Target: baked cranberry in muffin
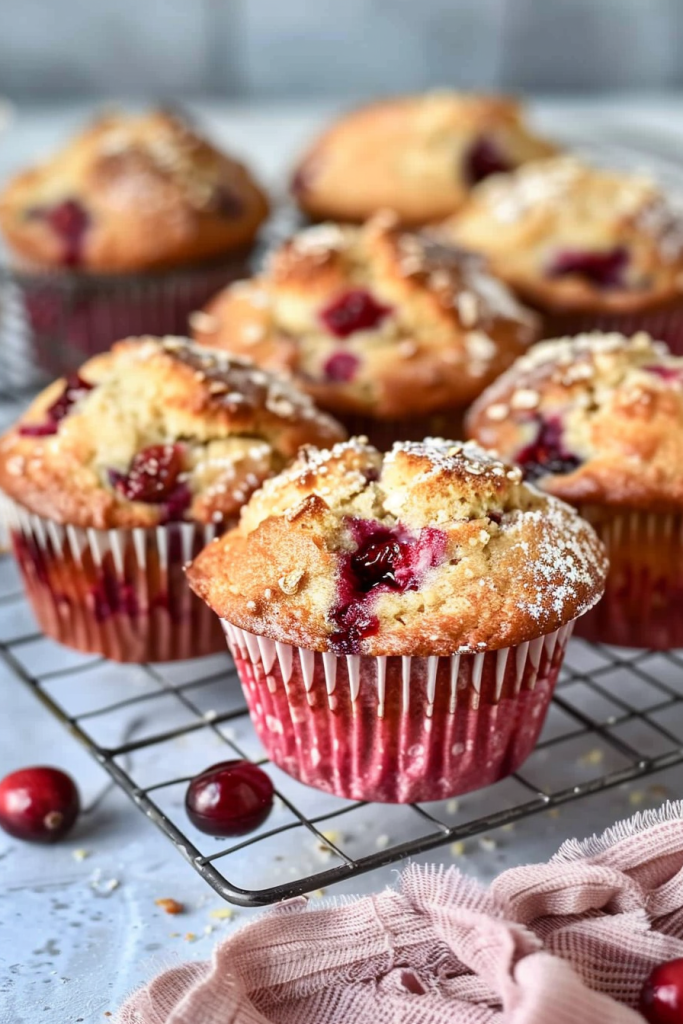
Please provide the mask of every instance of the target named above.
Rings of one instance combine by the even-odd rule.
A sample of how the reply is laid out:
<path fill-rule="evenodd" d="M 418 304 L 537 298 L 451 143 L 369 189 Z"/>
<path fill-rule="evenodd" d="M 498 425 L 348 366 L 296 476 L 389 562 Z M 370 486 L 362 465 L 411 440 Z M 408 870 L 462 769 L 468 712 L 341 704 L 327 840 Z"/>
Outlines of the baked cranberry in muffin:
<path fill-rule="evenodd" d="M 245 167 L 200 137 L 186 121 L 163 110 L 141 115 L 116 114 L 102 117 L 46 162 L 15 176 L 0 196 L 0 227 L 11 248 L 20 256 L 38 265 L 105 272 L 137 271 L 183 265 L 222 256 L 249 245 L 268 212 L 268 200 Z"/>
<path fill-rule="evenodd" d="M 574 157 L 565 156 L 530 163 L 503 178 L 491 179 L 475 189 L 463 209 L 441 227 L 439 236 L 484 254 L 494 272 L 514 288 L 523 299 L 549 312 L 579 311 L 624 313 L 644 310 L 679 297 L 683 286 L 683 222 L 678 209 L 651 178 L 591 166 Z"/>
<path fill-rule="evenodd" d="M 556 148 L 533 134 L 524 122 L 521 106 L 510 98 L 469 95 L 442 90 L 421 95 L 389 98 L 348 113 L 322 134 L 301 159 L 292 177 L 292 193 L 300 208 L 312 218 L 360 222 L 382 209 L 392 209 L 404 224 L 421 225 L 446 217 L 460 207 L 472 186 L 491 175 L 510 170 L 527 161 L 551 155 Z"/>
<path fill-rule="evenodd" d="M 507 458 L 517 461 L 527 476 L 544 490 L 574 504 L 595 526 L 607 545 L 612 566 L 604 602 L 580 624 L 580 631 L 594 640 L 639 646 L 670 647 L 683 643 L 683 630 L 679 613 L 683 590 L 683 362 L 643 332 L 630 338 L 617 334 L 595 333 L 543 343 L 534 347 L 480 397 L 469 414 L 468 430 L 480 443 L 497 448 Z"/>
<path fill-rule="evenodd" d="M 286 466 L 303 443 L 339 439 L 344 431 L 287 381 L 237 358 L 204 350 L 181 338 L 140 338 L 119 342 L 112 351 L 89 360 L 73 378 L 57 381 L 40 395 L 17 425 L 0 439 L 0 481 L 15 550 L 38 619 L 46 633 L 72 646 L 122 660 L 186 657 L 214 651 L 222 639 L 199 603 L 191 599 L 184 582 L 182 564 L 237 517 L 244 503 L 266 478 Z"/>
<path fill-rule="evenodd" d="M 439 439 L 395 445 L 386 456 L 357 438 L 328 450 L 304 448 L 296 462 L 252 496 L 236 528 L 201 553 L 187 571 L 192 588 L 222 617 L 258 734 L 276 763 L 305 782 L 350 798 L 396 801 L 438 798 L 484 785 L 512 771 L 530 753 L 543 720 L 572 621 L 596 603 L 602 591 L 606 569 L 603 548 L 592 530 L 571 508 L 524 483 L 520 470 L 473 445 Z"/>
<path fill-rule="evenodd" d="M 374 421 L 407 421 L 442 411 L 452 414 L 469 402 L 537 337 L 535 318 L 521 307 L 504 287 L 488 274 L 478 258 L 400 228 L 392 217 L 382 215 L 362 227 L 327 224 L 301 231 L 274 254 L 263 276 L 229 287 L 192 321 L 197 338 L 206 344 L 248 356 L 264 367 L 288 370 L 321 406 L 343 415 L 368 416 L 370 432 Z"/>

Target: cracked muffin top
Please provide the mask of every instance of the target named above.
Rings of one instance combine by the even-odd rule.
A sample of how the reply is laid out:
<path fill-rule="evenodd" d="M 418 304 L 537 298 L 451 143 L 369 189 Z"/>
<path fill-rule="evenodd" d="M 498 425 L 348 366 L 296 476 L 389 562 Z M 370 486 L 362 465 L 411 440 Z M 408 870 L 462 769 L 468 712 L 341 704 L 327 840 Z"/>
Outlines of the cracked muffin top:
<path fill-rule="evenodd" d="M 361 222 L 382 208 L 392 209 L 404 224 L 415 226 L 439 220 L 459 209 L 473 185 L 492 174 L 509 171 L 527 161 L 551 155 L 557 148 L 532 133 L 525 122 L 521 105 L 512 98 L 463 94 L 443 89 L 419 95 L 388 98 L 346 113 L 317 139 L 299 161 L 292 180 L 292 193 L 300 208 L 312 218 Z"/>
<path fill-rule="evenodd" d="M 287 381 L 239 359 L 201 349 L 184 338 L 145 338 L 121 340 L 108 352 L 90 359 L 70 378 L 57 380 L 39 395 L 19 422 L 0 439 L 0 489 L 26 509 L 61 524 L 97 528 L 151 526 L 182 519 L 210 522 L 232 521 L 251 494 L 267 477 L 284 468 L 303 443 L 333 443 L 344 437 L 344 430 Z"/>
<path fill-rule="evenodd" d="M 522 307 L 502 284 L 488 274 L 480 258 L 399 228 L 393 215 L 378 215 L 362 227 L 324 224 L 299 232 L 275 253 L 261 277 L 229 286 L 190 321 L 199 342 L 246 356 L 267 368 L 286 370 L 323 407 L 339 413 L 365 413 L 379 420 L 413 416 L 467 404 L 538 337 L 537 318 Z"/>
<path fill-rule="evenodd" d="M 0 195 L 0 228 L 14 252 L 34 264 L 107 273 L 179 266 L 219 257 L 249 245 L 268 212 L 267 198 L 246 168 L 198 135 L 182 118 L 168 112 L 154 111 L 141 116 L 119 114 L 102 117 L 76 137 L 55 156 L 13 178 Z"/>
<path fill-rule="evenodd" d="M 660 511 L 683 509 L 683 358 L 672 355 L 667 348 L 642 331 L 628 338 L 621 334 L 596 332 L 537 344 L 478 399 L 468 417 L 468 433 L 482 444 L 494 446 L 506 458 L 517 462 L 539 487 L 574 504 L 588 503 Z"/>
<path fill-rule="evenodd" d="M 679 298 L 683 289 L 683 221 L 680 207 L 649 177 L 592 167 L 574 157 L 564 156 L 528 164 L 509 175 L 490 180 L 477 187 L 460 213 L 440 226 L 438 236 L 484 254 L 492 270 L 526 300 L 547 311 L 636 311 Z"/>
<path fill-rule="evenodd" d="M 256 492 L 244 509 L 238 526 L 205 549 L 187 570 L 191 587 L 225 620 L 249 632 L 312 649 L 340 654 L 395 655 L 446 655 L 510 647 L 551 632 L 592 607 L 603 593 L 606 570 L 604 549 L 590 526 L 570 507 L 523 482 L 521 471 L 474 444 L 438 439 L 396 444 L 386 456 L 358 438 L 326 450 L 304 448 L 295 463 Z"/>

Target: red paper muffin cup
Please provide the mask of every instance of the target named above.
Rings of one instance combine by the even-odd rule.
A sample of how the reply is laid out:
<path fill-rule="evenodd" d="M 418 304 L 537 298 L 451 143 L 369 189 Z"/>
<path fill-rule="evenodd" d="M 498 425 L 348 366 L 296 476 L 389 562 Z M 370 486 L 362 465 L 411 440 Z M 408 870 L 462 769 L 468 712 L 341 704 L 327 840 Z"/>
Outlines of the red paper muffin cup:
<path fill-rule="evenodd" d="M 272 762 L 301 782 L 346 798 L 394 803 L 439 800 L 486 786 L 514 772 L 533 750 L 546 715 L 573 624 L 514 648 L 448 657 L 378 657 L 323 654 L 250 634 L 222 620 L 229 647 L 235 660 L 254 726 Z"/>
<path fill-rule="evenodd" d="M 543 313 L 543 338 L 571 336 L 592 331 L 617 332 L 630 336 L 639 331 L 646 331 L 656 340 L 665 342 L 674 354 L 683 355 L 683 303 L 679 299 L 675 303 L 671 303 L 636 313 L 587 313 L 581 312 L 569 313 Z"/>
<path fill-rule="evenodd" d="M 385 452 L 390 450 L 395 441 L 421 441 L 428 437 L 443 437 L 458 439 L 464 436 L 465 408 L 456 408 L 452 410 L 444 410 L 424 416 L 391 420 L 381 420 L 358 414 L 334 414 L 345 427 L 350 436 L 366 436 L 371 444 L 380 450 Z"/>
<path fill-rule="evenodd" d="M 29 512 L 3 496 L 2 511 L 31 606 L 42 631 L 56 641 L 86 653 L 96 653 L 119 662 L 174 661 L 224 651 L 224 637 L 213 613 L 189 590 L 182 567 L 219 533 L 215 526 L 196 523 L 173 523 L 153 528 L 94 530 L 61 525 Z"/>
<path fill-rule="evenodd" d="M 108 349 L 116 341 L 129 336 L 149 334 L 158 336 L 187 334 L 189 314 L 205 305 L 208 299 L 227 284 L 249 273 L 247 256 L 242 254 L 220 262 L 174 270 L 124 275 L 98 275 L 75 271 L 20 270 L 7 272 L 26 311 L 33 357 L 39 368 L 51 376 L 60 376 L 77 368 L 88 357 Z"/>
<path fill-rule="evenodd" d="M 598 605 L 580 619 L 576 634 L 588 640 L 619 646 L 664 650 L 683 647 L 683 514 L 616 510 L 594 505 L 585 505 L 578 508 L 581 515 L 590 522 L 607 548 L 610 566 L 605 593 Z"/>

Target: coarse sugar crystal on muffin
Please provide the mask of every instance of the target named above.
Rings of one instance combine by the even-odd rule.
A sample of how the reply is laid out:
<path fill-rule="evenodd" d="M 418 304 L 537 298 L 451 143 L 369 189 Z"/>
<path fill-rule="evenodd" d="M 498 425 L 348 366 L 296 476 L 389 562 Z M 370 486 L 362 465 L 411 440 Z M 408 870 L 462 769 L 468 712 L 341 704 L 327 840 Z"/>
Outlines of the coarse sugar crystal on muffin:
<path fill-rule="evenodd" d="M 341 416 L 352 433 L 364 433 L 383 449 L 399 438 L 422 439 L 437 428 L 458 430 L 463 408 L 539 336 L 537 321 L 474 256 L 400 228 L 391 214 L 382 214 L 360 227 L 335 224 L 319 225 L 296 234 L 273 255 L 263 275 L 228 287 L 191 321 L 197 339 L 204 344 L 241 354 L 268 368 L 286 370 L 321 406 Z"/>
<path fill-rule="evenodd" d="M 315 220 L 330 219 L 361 222 L 381 209 L 393 209 L 404 224 L 421 225 L 444 218 L 460 207 L 473 185 L 491 175 L 506 172 L 527 161 L 554 154 L 556 147 L 533 133 L 525 122 L 522 106 L 510 97 L 475 95 L 444 89 L 411 96 L 389 97 L 343 115 L 316 140 L 300 160 L 292 179 L 292 195 L 302 210 Z"/>
<path fill-rule="evenodd" d="M 683 645 L 683 625 L 679 613 L 683 593 L 683 360 L 641 331 L 631 337 L 596 332 L 536 345 L 484 393 L 470 412 L 467 429 L 479 442 L 496 447 L 508 459 L 515 460 L 540 488 L 575 505 L 593 524 L 608 548 L 611 566 L 605 598 L 597 608 L 579 624 L 578 631 L 587 638 L 631 646 L 666 648 Z"/>
<path fill-rule="evenodd" d="M 495 272 L 522 298 L 545 313 L 545 337 L 579 333 L 588 329 L 617 330 L 627 334 L 644 328 L 673 346 L 683 346 L 683 197 L 668 193 L 648 176 L 593 166 L 569 155 L 530 163 L 509 175 L 486 182 L 476 188 L 462 210 L 439 228 L 439 236 L 484 254 Z"/>
<path fill-rule="evenodd" d="M 120 341 L 111 351 L 89 360 L 75 376 L 55 382 L 37 398 L 19 422 L 0 439 L 0 482 L 16 553 L 38 619 L 45 632 L 79 649 L 98 651 L 120 660 L 188 656 L 216 648 L 218 636 L 200 603 L 191 598 L 183 580 L 182 565 L 210 538 L 235 520 L 243 504 L 267 477 L 282 469 L 304 443 L 337 441 L 344 435 L 340 427 L 286 380 L 226 354 L 206 351 L 183 338 L 145 338 Z"/>
<path fill-rule="evenodd" d="M 529 753 L 538 736 L 573 622 L 600 599 L 606 571 L 604 551 L 592 528 L 569 507 L 523 482 L 521 471 L 475 445 L 438 439 L 397 444 L 384 456 L 360 438 L 327 450 L 305 449 L 291 467 L 265 483 L 244 508 L 239 525 L 200 553 L 188 570 L 191 586 L 223 620 L 257 731 L 274 761 L 303 781 L 354 799 L 398 800 L 435 799 L 487 784 L 514 770 Z"/>

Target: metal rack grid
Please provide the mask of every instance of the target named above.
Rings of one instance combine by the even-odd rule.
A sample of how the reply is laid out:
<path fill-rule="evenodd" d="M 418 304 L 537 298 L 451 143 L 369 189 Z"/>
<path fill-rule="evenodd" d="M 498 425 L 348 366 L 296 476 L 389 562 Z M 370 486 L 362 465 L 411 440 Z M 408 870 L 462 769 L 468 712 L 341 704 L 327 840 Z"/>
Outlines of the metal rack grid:
<path fill-rule="evenodd" d="M 334 824 L 351 830 L 362 815 L 369 840 L 383 838 L 372 833 L 386 808 L 333 798 L 298 785 L 299 800 L 287 787 L 285 774 L 279 774 L 280 825 L 267 821 L 258 832 L 233 842 L 222 840 L 218 850 L 208 851 L 207 838 L 193 832 L 181 806 L 170 808 L 162 795 L 174 787 L 185 787 L 192 774 L 174 775 L 173 768 L 150 783 L 136 764 L 136 754 L 152 754 L 157 769 L 171 759 L 165 744 L 207 732 L 229 757 L 247 757 L 271 771 L 275 768 L 255 751 L 255 739 L 228 654 L 175 677 L 165 666 L 115 666 L 120 675 L 137 673 L 132 693 L 118 698 L 108 689 L 110 700 L 77 710 L 78 676 L 90 678 L 102 668 L 114 668 L 100 659 L 83 657 L 63 666 L 34 671 L 24 653 L 42 641 L 34 627 L 18 585 L 0 598 L 1 621 L 15 623 L 0 632 L 0 656 L 9 668 L 68 729 L 221 897 L 242 907 L 264 905 L 312 891 L 447 843 L 452 843 L 683 762 L 683 652 L 622 651 L 572 640 L 544 733 L 535 753 L 512 778 L 516 794 L 485 814 L 478 798 L 463 820 L 454 821 L 448 801 L 392 807 L 395 832 L 411 838 L 355 853 L 325 827 Z M 329 853 L 330 866 L 312 871 L 305 864 L 300 840 L 288 853 L 290 877 L 276 885 L 239 885 L 230 871 L 241 852 L 253 856 L 261 845 L 275 841 L 285 851 L 287 835 L 299 831 Z M 119 742 L 105 745 L 98 736 L 110 716 L 135 713 L 143 704 L 152 714 L 156 726 L 135 739 L 135 724 Z M 198 697 L 202 689 L 214 685 L 230 699 L 224 709 L 206 711 Z M 170 703 L 182 712 L 182 721 L 170 726 L 154 710 Z M 206 740 L 201 739 L 203 766 L 221 758 L 206 752 Z M 313 811 L 306 809 L 306 792 L 323 800 Z M 0 556 L 0 580 L 11 561 Z M 586 753 L 577 761 L 574 753 L 580 746 Z M 244 738 L 233 738 L 236 725 Z M 484 799 L 493 787 L 476 795 Z"/>

